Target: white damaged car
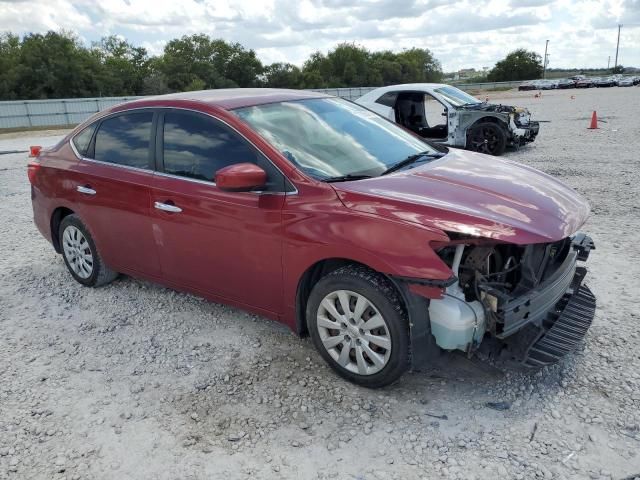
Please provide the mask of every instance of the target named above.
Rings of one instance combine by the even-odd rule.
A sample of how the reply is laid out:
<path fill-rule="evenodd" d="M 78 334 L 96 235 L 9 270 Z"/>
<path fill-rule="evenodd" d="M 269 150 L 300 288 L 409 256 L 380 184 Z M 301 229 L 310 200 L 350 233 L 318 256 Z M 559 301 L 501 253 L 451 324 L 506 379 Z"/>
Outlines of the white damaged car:
<path fill-rule="evenodd" d="M 484 102 L 455 87 L 444 84 L 419 83 L 388 86 L 375 89 L 356 100 L 358 104 L 364 106 L 418 134 L 428 140 L 454 147 L 458 147 L 493 155 L 501 155 L 507 147 L 518 147 L 534 140 L 539 132 L 539 123 L 531 120 L 530 112 L 524 108 Z"/>

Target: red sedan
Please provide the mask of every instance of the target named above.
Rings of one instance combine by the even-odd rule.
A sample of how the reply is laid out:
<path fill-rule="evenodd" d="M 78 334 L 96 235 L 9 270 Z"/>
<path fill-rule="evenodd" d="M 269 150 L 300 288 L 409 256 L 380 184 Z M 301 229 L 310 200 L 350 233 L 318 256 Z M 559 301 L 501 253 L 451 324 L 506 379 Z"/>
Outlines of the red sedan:
<path fill-rule="evenodd" d="M 340 375 L 365 386 L 379 387 L 397 380 L 408 368 L 421 364 L 443 350 L 475 351 L 486 336 L 493 336 L 525 365 L 540 366 L 555 362 L 579 344 L 594 317 L 595 299 L 583 282 L 585 261 L 594 245 L 589 237 L 578 232 L 590 212 L 586 200 L 557 180 L 525 166 L 479 154 L 432 145 L 359 105 L 323 94 L 289 90 L 235 89 L 174 94 L 125 103 L 93 116 L 54 147 L 43 151 L 28 165 L 35 224 L 66 262 L 70 274 L 83 285 L 95 287 L 111 282 L 120 273 L 142 278 L 239 307 L 282 322 L 299 334 L 309 334 L 322 356 Z"/>

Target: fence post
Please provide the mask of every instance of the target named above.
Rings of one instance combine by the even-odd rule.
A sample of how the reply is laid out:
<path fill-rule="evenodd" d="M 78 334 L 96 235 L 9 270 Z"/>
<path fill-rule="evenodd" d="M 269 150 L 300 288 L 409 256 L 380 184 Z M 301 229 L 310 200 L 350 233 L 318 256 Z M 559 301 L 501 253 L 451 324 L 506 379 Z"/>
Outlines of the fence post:
<path fill-rule="evenodd" d="M 66 100 L 62 100 L 63 105 L 63 109 L 66 123 L 67 126 L 71 124 Z"/>
<path fill-rule="evenodd" d="M 25 110 L 28 123 L 28 126 L 31 127 L 33 126 L 29 109 L 29 103 L 26 101 L 24 101 Z"/>

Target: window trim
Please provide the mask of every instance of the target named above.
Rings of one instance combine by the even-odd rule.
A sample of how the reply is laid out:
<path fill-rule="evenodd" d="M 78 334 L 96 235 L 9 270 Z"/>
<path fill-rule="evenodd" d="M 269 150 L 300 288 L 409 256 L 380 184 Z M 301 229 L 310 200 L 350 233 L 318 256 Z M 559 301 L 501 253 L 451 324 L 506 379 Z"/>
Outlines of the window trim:
<path fill-rule="evenodd" d="M 153 162 L 151 162 L 152 169 L 143 169 L 136 167 L 97 160 L 82 156 L 75 147 L 73 139 L 82 132 L 84 128 L 69 138 L 68 143 L 78 160 L 91 162 L 153 174 L 216 187 L 216 183 L 187 177 L 170 174 L 158 170 L 158 156 L 157 154 L 158 142 L 162 142 L 162 136 L 158 134 L 161 124 L 157 119 L 162 111 L 169 110 L 178 110 L 191 112 L 207 116 L 221 123 L 232 130 L 245 140 L 277 170 L 282 175 L 285 180 L 286 185 L 291 187 L 292 191 L 262 191 L 238 192 L 244 194 L 275 195 L 283 195 L 287 196 L 296 195 L 300 192 L 297 187 L 282 170 L 257 147 L 254 143 L 235 127 L 224 120 L 210 113 L 186 107 L 170 106 L 146 106 L 144 107 L 135 107 L 105 115 L 88 124 L 85 128 L 113 117 L 126 113 L 141 110 L 150 110 L 154 111 L 154 122 L 152 125 L 152 132 L 150 150 L 153 150 Z M 93 144 L 96 133 L 98 131 L 99 125 L 98 124 L 93 133 L 90 146 Z"/>

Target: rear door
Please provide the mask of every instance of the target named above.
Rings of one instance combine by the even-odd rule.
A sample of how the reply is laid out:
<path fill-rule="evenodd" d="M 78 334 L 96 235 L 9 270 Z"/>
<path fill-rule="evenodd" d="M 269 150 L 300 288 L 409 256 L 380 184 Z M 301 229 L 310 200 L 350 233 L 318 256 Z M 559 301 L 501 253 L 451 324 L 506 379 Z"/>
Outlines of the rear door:
<path fill-rule="evenodd" d="M 277 314 L 282 308 L 282 266 L 281 213 L 284 202 L 285 180 L 283 175 L 254 147 L 236 131 L 211 116 L 184 110 L 164 110 L 158 122 L 157 147 L 159 165 L 152 192 L 153 229 L 159 251 L 163 277 L 174 285 L 227 299 Z M 214 181 L 216 171 L 228 165 L 244 162 L 256 163 L 267 172 L 268 184 L 263 192 L 226 192 L 218 189 Z"/>
<path fill-rule="evenodd" d="M 157 115 L 153 110 L 148 109 L 115 114 L 99 121 L 78 134 L 71 142 L 81 159 L 71 169 L 70 175 L 73 191 L 75 209 L 90 230 L 99 251 L 105 262 L 112 268 L 120 271 L 158 277 L 160 273 L 160 267 L 151 229 L 150 210 L 150 189 L 153 178 L 154 134 Z"/>

